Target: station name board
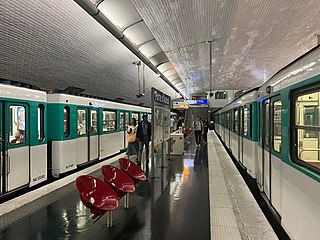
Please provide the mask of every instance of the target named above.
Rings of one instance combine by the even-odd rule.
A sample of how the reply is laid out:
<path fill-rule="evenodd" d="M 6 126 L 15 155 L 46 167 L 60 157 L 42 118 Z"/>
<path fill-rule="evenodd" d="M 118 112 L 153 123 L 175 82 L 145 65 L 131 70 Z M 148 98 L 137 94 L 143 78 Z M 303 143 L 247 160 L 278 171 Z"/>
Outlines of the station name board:
<path fill-rule="evenodd" d="M 154 102 L 161 103 L 159 104 L 164 104 L 170 106 L 170 98 L 169 96 L 165 94 L 160 91 L 153 88 Z"/>
<path fill-rule="evenodd" d="M 184 101 L 186 102 L 190 105 L 201 105 L 208 104 L 208 100 L 206 99 L 200 99 L 198 100 L 188 100 Z"/>

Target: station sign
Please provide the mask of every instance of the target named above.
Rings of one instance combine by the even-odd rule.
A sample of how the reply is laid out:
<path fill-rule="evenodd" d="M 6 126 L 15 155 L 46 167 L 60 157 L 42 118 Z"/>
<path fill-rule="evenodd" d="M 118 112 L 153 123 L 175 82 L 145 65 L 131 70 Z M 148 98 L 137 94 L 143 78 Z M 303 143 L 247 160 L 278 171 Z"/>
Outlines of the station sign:
<path fill-rule="evenodd" d="M 190 105 L 203 105 L 208 104 L 208 100 L 206 99 L 200 99 L 198 100 L 188 100 L 184 101 L 186 102 Z"/>
<path fill-rule="evenodd" d="M 154 102 L 155 102 L 166 105 L 170 106 L 170 96 L 169 96 L 154 88 L 152 89 L 153 94 L 153 98 Z"/>

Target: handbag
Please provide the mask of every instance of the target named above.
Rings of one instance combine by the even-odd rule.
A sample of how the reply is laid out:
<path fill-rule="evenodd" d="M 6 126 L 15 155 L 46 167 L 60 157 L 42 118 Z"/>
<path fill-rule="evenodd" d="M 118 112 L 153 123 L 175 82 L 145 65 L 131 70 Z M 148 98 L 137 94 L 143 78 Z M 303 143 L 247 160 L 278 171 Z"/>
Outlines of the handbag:
<path fill-rule="evenodd" d="M 136 141 L 136 133 L 132 134 L 131 134 L 127 136 L 128 143 L 132 143 Z"/>

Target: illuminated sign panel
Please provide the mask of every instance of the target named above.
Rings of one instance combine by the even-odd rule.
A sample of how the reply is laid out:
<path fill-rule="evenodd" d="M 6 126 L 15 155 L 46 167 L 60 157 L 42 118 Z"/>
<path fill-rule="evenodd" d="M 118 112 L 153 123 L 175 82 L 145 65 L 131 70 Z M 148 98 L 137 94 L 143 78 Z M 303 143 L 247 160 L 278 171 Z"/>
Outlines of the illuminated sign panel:
<path fill-rule="evenodd" d="M 199 100 L 188 100 L 184 101 L 186 102 L 190 105 L 201 105 L 208 104 L 208 100 L 206 99 L 201 99 Z"/>

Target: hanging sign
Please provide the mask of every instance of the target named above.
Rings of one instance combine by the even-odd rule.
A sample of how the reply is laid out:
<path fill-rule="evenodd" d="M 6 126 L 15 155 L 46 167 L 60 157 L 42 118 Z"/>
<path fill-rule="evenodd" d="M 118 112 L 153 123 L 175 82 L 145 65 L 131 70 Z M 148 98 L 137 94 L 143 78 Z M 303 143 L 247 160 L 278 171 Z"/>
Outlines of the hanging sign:
<path fill-rule="evenodd" d="M 153 97 L 154 101 L 154 102 L 161 103 L 159 104 L 164 104 L 170 106 L 170 97 L 167 95 L 158 90 L 154 89 L 153 88 L 154 99 Z"/>

